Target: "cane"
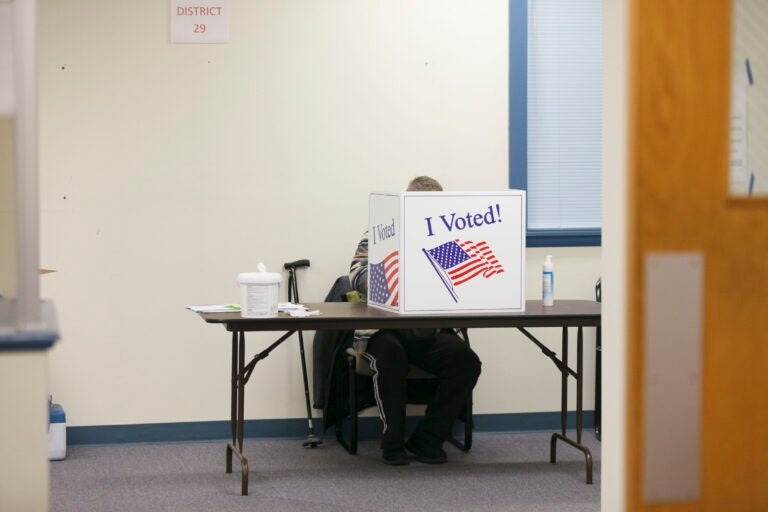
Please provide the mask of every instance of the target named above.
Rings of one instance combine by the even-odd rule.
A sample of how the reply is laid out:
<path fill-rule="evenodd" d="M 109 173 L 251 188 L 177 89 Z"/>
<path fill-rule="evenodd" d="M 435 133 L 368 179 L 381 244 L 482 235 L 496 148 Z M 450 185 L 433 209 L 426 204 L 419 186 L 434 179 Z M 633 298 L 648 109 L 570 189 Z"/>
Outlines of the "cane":
<path fill-rule="evenodd" d="M 315 448 L 320 444 L 322 444 L 322 440 L 317 437 L 314 432 L 310 400 L 304 344 L 302 331 L 300 329 L 298 332 L 304 389 L 308 423 L 308 435 L 306 439 L 302 444 L 303 447 Z M 309 259 L 302 259 L 284 264 L 284 268 L 288 271 L 289 275 L 288 282 L 288 298 L 289 302 L 300 303 L 296 273 L 296 269 L 310 266 Z"/>

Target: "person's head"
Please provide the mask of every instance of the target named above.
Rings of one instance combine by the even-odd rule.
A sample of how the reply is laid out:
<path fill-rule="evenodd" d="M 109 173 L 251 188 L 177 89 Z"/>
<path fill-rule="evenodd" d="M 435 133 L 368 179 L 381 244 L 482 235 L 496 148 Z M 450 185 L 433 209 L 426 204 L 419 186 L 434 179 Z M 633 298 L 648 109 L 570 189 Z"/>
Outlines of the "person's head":
<path fill-rule="evenodd" d="M 433 178 L 426 176 L 419 176 L 412 179 L 408 184 L 407 191 L 442 191 L 443 189 L 439 182 Z"/>

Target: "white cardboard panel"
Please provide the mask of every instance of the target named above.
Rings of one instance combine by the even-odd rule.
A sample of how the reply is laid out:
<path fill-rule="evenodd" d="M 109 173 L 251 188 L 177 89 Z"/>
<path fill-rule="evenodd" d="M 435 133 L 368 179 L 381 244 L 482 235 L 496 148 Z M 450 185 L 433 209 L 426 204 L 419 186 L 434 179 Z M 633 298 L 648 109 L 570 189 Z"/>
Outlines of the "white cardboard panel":
<path fill-rule="evenodd" d="M 376 193 L 370 195 L 369 228 L 369 304 L 402 313 L 436 313 L 496 311 L 524 312 L 525 216 L 525 195 L 523 191 L 512 190 L 500 192 L 432 192 Z"/>

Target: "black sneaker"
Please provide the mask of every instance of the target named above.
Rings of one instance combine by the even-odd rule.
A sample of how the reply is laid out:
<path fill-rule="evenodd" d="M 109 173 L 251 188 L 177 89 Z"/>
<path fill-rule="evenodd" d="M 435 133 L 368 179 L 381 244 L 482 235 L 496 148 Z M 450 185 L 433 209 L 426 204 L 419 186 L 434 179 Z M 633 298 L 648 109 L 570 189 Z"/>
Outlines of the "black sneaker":
<path fill-rule="evenodd" d="M 384 464 L 395 466 L 408 465 L 410 462 L 405 452 L 406 451 L 401 448 L 397 449 L 385 450 L 382 451 Z"/>
<path fill-rule="evenodd" d="M 414 455 L 415 460 L 423 463 L 432 464 L 441 464 L 447 462 L 447 456 L 444 450 L 439 446 L 427 442 L 422 438 L 417 436 L 413 436 L 406 442 L 405 446 L 406 450 Z"/>

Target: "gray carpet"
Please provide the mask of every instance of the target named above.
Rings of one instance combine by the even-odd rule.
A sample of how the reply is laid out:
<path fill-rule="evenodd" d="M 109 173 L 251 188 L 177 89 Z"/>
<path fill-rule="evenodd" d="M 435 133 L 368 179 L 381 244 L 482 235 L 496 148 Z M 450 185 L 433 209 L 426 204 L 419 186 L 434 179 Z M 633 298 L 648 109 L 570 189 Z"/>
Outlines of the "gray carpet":
<path fill-rule="evenodd" d="M 475 433 L 472 452 L 462 453 L 447 444 L 448 464 L 433 466 L 412 462 L 409 466 L 391 467 L 381 463 L 378 441 L 362 441 L 357 456 L 348 455 L 334 440 L 326 438 L 319 449 L 305 449 L 297 439 L 245 439 L 244 450 L 250 465 L 250 496 L 241 496 L 239 462 L 235 459 L 232 475 L 225 473 L 225 441 L 166 444 L 144 444 L 68 447 L 66 460 L 51 462 L 51 512 L 116 511 L 258 511 L 279 512 L 468 511 L 596 512 L 600 510 L 600 445 L 592 432 L 585 432 L 584 439 L 594 458 L 594 485 L 586 485 L 584 455 L 563 443 L 558 443 L 558 464 L 549 464 L 549 433 Z"/>

